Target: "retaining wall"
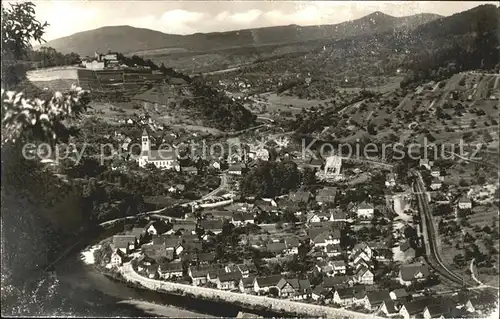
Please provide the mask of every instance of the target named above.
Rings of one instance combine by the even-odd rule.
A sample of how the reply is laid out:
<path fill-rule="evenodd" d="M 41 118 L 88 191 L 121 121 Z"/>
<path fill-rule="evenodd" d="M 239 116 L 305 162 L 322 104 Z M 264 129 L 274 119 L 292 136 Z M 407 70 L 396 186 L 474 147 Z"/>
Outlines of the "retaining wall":
<path fill-rule="evenodd" d="M 43 69 L 31 70 L 27 72 L 27 78 L 32 82 L 44 82 L 58 80 L 78 80 L 78 68 L 74 67 L 55 67 L 53 68 L 47 68 Z"/>
<path fill-rule="evenodd" d="M 202 208 L 213 208 L 225 206 L 229 205 L 233 203 L 233 199 L 229 199 L 229 200 L 222 201 L 214 203 L 210 203 L 200 204 L 199 206 Z"/>
<path fill-rule="evenodd" d="M 293 301 L 253 295 L 237 293 L 202 287 L 200 287 L 151 279 L 141 276 L 134 271 L 130 263 L 122 267 L 122 275 L 127 281 L 138 283 L 147 288 L 153 290 L 162 289 L 169 292 L 174 292 L 180 290 L 187 293 L 208 298 L 219 298 L 229 302 L 238 302 L 252 306 L 262 306 L 268 308 L 273 311 L 295 313 L 302 314 L 309 317 L 338 318 L 354 318 L 358 319 L 381 318 L 371 314 L 365 314 L 343 309 L 329 307 L 309 304 Z"/>

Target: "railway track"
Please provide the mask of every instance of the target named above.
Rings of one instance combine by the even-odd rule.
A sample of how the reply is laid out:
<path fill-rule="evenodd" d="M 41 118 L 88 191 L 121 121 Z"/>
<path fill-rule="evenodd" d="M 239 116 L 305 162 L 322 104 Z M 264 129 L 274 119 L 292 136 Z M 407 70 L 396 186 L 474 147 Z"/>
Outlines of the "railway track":
<path fill-rule="evenodd" d="M 422 232 L 424 235 L 424 240 L 426 255 L 426 259 L 431 268 L 443 278 L 453 284 L 468 288 L 474 287 L 475 285 L 471 283 L 462 276 L 455 273 L 448 268 L 443 262 L 440 255 L 436 239 L 436 233 L 432 219 L 432 215 L 426 196 L 425 188 L 420 174 L 414 172 L 414 176 L 417 177 L 414 186 L 416 193 L 420 213 L 422 220 Z"/>

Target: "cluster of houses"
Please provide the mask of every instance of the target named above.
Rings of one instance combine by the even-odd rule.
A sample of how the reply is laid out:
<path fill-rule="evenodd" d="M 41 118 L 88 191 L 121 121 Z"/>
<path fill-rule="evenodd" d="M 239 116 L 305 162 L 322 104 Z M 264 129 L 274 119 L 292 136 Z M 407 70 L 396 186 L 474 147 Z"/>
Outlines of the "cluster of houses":
<path fill-rule="evenodd" d="M 168 280 L 188 280 L 192 285 L 209 287 L 242 293 L 271 295 L 280 298 L 338 305 L 344 307 L 362 307 L 373 312 L 379 312 L 389 317 L 393 316 L 435 318 L 463 312 L 476 312 L 477 303 L 470 300 L 456 302 L 452 305 L 437 298 L 430 300 L 411 293 L 408 287 L 415 283 L 427 281 L 433 274 L 427 265 L 421 263 L 401 264 L 397 273 L 390 280 L 397 282 L 404 288 L 389 290 L 380 290 L 377 280 L 389 280 L 388 276 L 376 277 L 380 264 L 396 260 L 392 249 L 381 246 L 376 248 L 362 242 L 347 250 L 341 246 L 345 225 L 352 222 L 352 218 L 367 220 L 374 218 L 375 206 L 367 201 L 356 204 L 352 203 L 342 210 L 334 206 L 337 190 L 333 187 L 325 187 L 317 192 L 315 198 L 310 192 L 302 190 L 292 193 L 286 198 L 278 200 L 256 200 L 253 204 L 241 203 L 231 210 L 220 210 L 204 211 L 200 220 L 176 220 L 169 223 L 154 221 L 143 227 L 134 227 L 125 235 L 118 235 L 113 238 L 114 249 L 111 264 L 118 266 L 130 257 L 130 253 L 141 247 L 140 257 L 135 260 L 137 271 L 147 277 Z M 313 277 L 295 277 L 291 274 L 280 274 L 260 276 L 253 262 L 218 264 L 215 252 L 204 251 L 204 242 L 221 233 L 228 222 L 237 227 L 255 224 L 258 214 L 264 211 L 278 213 L 286 209 L 292 209 L 296 216 L 304 216 L 309 244 L 313 249 L 309 252 L 317 262 L 309 272 Z M 280 239 L 271 235 L 264 241 L 250 245 L 278 257 L 284 257 L 297 254 L 305 240 L 291 233 L 288 237 Z M 413 260 L 416 254 L 408 239 L 397 245 L 398 255 L 403 256 L 401 260 Z M 321 209 L 306 211 L 301 203 L 306 203 L 315 199 Z M 386 187 L 394 187 L 395 175 L 387 177 Z M 319 283 L 310 283 L 317 274 L 321 274 Z M 459 202 L 460 209 L 467 209 L 469 204 Z"/>

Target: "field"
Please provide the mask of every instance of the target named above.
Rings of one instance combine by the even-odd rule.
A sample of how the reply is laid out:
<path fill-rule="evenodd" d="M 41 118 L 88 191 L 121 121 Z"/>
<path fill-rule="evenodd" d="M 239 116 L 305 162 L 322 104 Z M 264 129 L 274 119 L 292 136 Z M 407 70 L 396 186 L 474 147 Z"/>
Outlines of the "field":
<path fill-rule="evenodd" d="M 491 227 L 495 221 L 498 225 L 498 208 L 490 206 L 476 206 L 472 209 L 472 213 L 467 219 L 471 226 L 472 227 L 477 226 L 482 228 L 486 226 Z"/>
<path fill-rule="evenodd" d="M 315 107 L 324 102 L 320 100 L 312 100 L 302 99 L 293 96 L 279 95 L 275 93 L 265 93 L 260 95 L 255 99 L 262 104 L 266 106 L 268 112 L 279 111 L 289 111 L 293 113 L 300 113 L 304 108 Z"/>

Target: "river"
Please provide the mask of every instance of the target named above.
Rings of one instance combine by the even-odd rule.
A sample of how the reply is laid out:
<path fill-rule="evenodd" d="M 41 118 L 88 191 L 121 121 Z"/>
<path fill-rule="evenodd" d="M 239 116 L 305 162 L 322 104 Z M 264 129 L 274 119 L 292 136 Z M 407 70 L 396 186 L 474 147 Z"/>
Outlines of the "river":
<path fill-rule="evenodd" d="M 123 283 L 110 279 L 98 271 L 91 265 L 84 264 L 78 256 L 73 255 L 56 267 L 55 276 L 47 279 L 55 284 L 49 304 L 53 304 L 53 309 L 45 307 L 46 315 L 71 314 L 71 316 L 112 316 L 147 317 L 151 316 L 174 317 L 205 317 L 209 316 L 169 305 L 167 295 L 141 289 L 131 288 Z"/>
<path fill-rule="evenodd" d="M 235 317 L 239 311 L 247 311 L 236 305 L 218 301 L 199 300 L 186 296 L 172 295 L 129 286 L 124 283 L 106 276 L 91 265 L 85 263 L 82 259 L 81 251 L 85 248 L 83 244 L 66 257 L 62 259 L 55 265 L 51 274 L 47 272 L 40 272 L 31 278 L 25 278 L 25 282 L 31 282 L 30 287 L 20 292 L 10 294 L 7 285 L 2 284 L 2 302 L 2 315 L 78 317 L 84 316 L 99 317 L 204 317 Z M 112 227 L 97 235 L 87 244 L 92 245 L 116 232 Z M 276 317 L 278 313 L 260 310 L 259 314 L 268 317 Z"/>

